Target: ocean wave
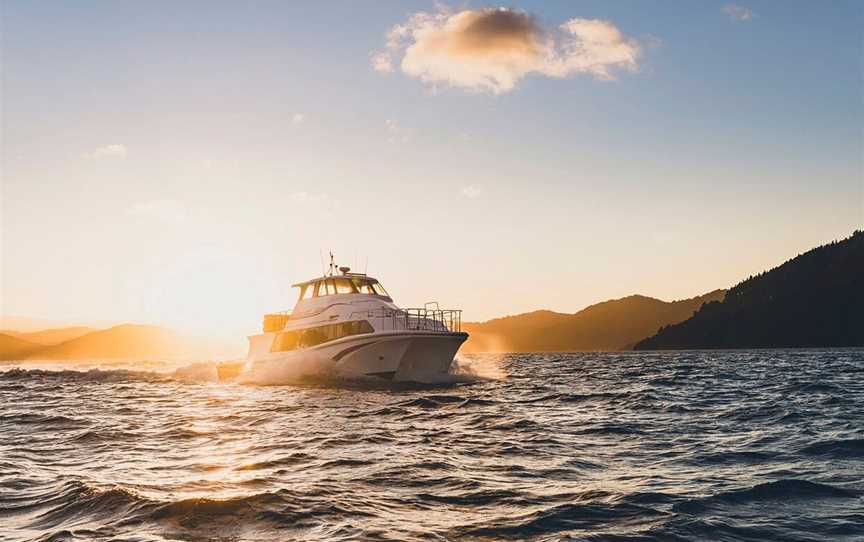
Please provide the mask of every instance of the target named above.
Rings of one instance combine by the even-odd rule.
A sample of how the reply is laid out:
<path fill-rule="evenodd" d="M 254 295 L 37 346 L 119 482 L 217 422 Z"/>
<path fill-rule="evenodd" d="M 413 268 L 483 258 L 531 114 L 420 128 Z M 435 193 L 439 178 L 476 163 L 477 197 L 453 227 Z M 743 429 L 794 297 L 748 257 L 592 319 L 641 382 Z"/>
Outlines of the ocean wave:
<path fill-rule="evenodd" d="M 648 507 L 625 503 L 612 504 L 604 503 L 587 503 L 585 504 L 566 504 L 550 507 L 539 511 L 514 517 L 501 517 L 491 522 L 494 525 L 466 526 L 454 530 L 453 534 L 460 536 L 517 539 L 523 537 L 531 537 L 548 533 L 563 533 L 584 531 L 602 526 L 606 528 L 619 529 L 625 526 L 632 529 L 655 521 L 660 517 L 667 516 L 665 512 Z"/>
<path fill-rule="evenodd" d="M 439 408 L 446 405 L 461 403 L 465 401 L 465 398 L 461 396 L 445 395 L 430 395 L 428 396 L 423 396 L 401 402 L 395 405 L 401 407 L 416 407 L 428 409 L 432 409 Z"/>
<path fill-rule="evenodd" d="M 29 504 L 28 509 L 43 509 L 27 524 L 28 528 L 43 528 L 67 527 L 82 521 L 119 516 L 123 517 L 137 509 L 151 502 L 124 487 L 114 486 L 106 488 L 75 480 L 64 483 L 51 493 L 40 495 Z"/>
<path fill-rule="evenodd" d="M 143 382 L 166 382 L 172 380 L 169 376 L 158 372 L 123 369 L 102 369 L 94 368 L 77 370 L 71 369 L 53 369 L 21 368 L 17 367 L 0 372 L 0 379 L 7 380 L 30 380 L 42 382 L 51 381 L 58 381 L 72 383 L 90 382 L 97 383 Z"/>
<path fill-rule="evenodd" d="M 64 415 L 50 414 L 44 414 L 29 412 L 22 413 L 0 414 L 0 423 L 12 425 L 37 426 L 56 428 L 71 428 L 90 425 L 87 420 Z"/>
<path fill-rule="evenodd" d="M 838 459 L 857 459 L 864 458 L 864 439 L 842 439 L 840 440 L 832 440 L 820 441 L 806 446 L 800 449 L 799 453 L 806 455 L 819 456 L 825 456 Z"/>
<path fill-rule="evenodd" d="M 288 466 L 292 466 L 311 461 L 314 459 L 314 456 L 304 453 L 292 453 L 285 456 L 236 466 L 234 470 L 241 471 L 249 471 L 271 469 Z"/>
<path fill-rule="evenodd" d="M 798 500 L 819 499 L 854 499 L 862 495 L 862 491 L 799 479 L 782 479 L 775 481 L 758 484 L 748 488 L 723 492 L 707 497 L 676 504 L 673 508 L 675 511 L 692 513 L 707 510 L 718 505 L 746 505 L 759 502 L 772 501 L 786 502 Z"/>
<path fill-rule="evenodd" d="M 134 367 L 62 368 L 31 367 L 0 371 L 0 540 L 140 541 L 255 540 L 521 540 L 540 542 L 565 539 L 622 541 L 723 539 L 728 541 L 864 539 L 864 484 L 861 473 L 864 390 L 851 368 L 864 367 L 864 350 L 828 354 L 797 352 L 599 353 L 491 356 L 508 377 L 434 385 L 339 381 L 315 378 L 291 385 L 265 386 L 213 382 L 209 364 L 138 371 Z"/>
<path fill-rule="evenodd" d="M 778 452 L 746 451 L 718 451 L 716 452 L 704 453 L 688 457 L 685 462 L 696 465 L 748 464 L 757 464 L 782 459 L 782 454 Z"/>
<path fill-rule="evenodd" d="M 445 494 L 441 495 L 426 493 L 418 493 L 415 498 L 424 501 L 460 506 L 474 506 L 496 504 L 514 504 L 519 505 L 522 500 L 522 495 L 518 492 L 506 490 L 480 490 L 482 491 L 469 492 L 452 495 Z"/>
<path fill-rule="evenodd" d="M 598 426 L 585 428 L 574 431 L 574 434 L 581 435 L 639 435 L 645 433 L 640 428 L 630 424 L 624 424 L 609 423 Z"/>

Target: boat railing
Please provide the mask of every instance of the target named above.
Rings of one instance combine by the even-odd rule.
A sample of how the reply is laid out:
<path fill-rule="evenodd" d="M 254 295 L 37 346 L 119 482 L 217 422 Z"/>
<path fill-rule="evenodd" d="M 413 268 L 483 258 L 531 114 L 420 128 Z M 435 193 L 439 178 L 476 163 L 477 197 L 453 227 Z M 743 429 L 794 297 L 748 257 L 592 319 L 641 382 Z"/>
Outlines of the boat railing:
<path fill-rule="evenodd" d="M 263 318 L 263 332 L 274 332 L 283 330 L 287 324 L 292 312 L 291 310 L 287 310 L 274 313 L 265 314 Z"/>
<path fill-rule="evenodd" d="M 445 333 L 452 332 L 461 332 L 461 316 L 462 310 L 431 308 L 413 308 L 391 309 L 386 308 L 372 309 L 365 311 L 354 311 L 348 319 L 360 317 L 379 320 L 383 323 L 382 331 L 424 331 Z"/>

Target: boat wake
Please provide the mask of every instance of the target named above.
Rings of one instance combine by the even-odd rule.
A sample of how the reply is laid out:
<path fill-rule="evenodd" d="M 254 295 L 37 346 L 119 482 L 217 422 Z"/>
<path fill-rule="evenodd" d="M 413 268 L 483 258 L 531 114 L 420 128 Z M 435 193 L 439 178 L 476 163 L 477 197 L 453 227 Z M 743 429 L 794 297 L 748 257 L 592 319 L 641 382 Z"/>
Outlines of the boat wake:
<path fill-rule="evenodd" d="M 428 383 L 397 382 L 378 378 L 350 379 L 334 374 L 332 365 L 316 362 L 284 364 L 277 366 L 251 368 L 243 360 L 226 362 L 202 361 L 179 366 L 168 364 L 154 369 L 154 362 L 147 361 L 147 370 L 137 369 L 135 361 L 121 366 L 90 366 L 77 363 L 73 365 L 53 364 L 47 367 L 39 366 L 17 365 L 4 369 L 0 367 L 0 379 L 12 380 L 41 379 L 53 379 L 70 382 L 162 382 L 260 386 L 369 387 L 380 388 L 418 385 L 427 386 L 446 386 L 504 379 L 508 376 L 497 357 L 465 357 L 455 358 L 449 372 Z"/>

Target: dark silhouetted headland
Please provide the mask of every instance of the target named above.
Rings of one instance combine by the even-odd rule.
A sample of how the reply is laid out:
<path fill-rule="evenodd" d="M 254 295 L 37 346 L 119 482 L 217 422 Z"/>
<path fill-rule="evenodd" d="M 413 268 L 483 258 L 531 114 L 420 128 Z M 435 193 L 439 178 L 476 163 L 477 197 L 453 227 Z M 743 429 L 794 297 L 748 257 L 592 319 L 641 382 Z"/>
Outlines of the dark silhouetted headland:
<path fill-rule="evenodd" d="M 655 332 L 661 326 L 682 321 L 691 316 L 703 303 L 722 299 L 725 291 L 716 290 L 701 296 L 670 302 L 640 295 L 633 295 L 592 305 L 574 314 L 558 313 L 544 310 L 496 319 L 481 323 L 466 323 L 463 327 L 472 335 L 463 347 L 464 352 L 533 352 L 566 351 L 614 351 L 631 349 L 637 341 Z"/>
<path fill-rule="evenodd" d="M 706 304 L 691 318 L 678 324 L 666 326 L 655 335 L 638 343 L 635 349 L 656 349 L 822 347 L 864 346 L 864 232 L 856 231 L 848 238 L 818 247 L 798 256 L 775 268 L 740 283 L 728 291 L 724 300 Z"/>

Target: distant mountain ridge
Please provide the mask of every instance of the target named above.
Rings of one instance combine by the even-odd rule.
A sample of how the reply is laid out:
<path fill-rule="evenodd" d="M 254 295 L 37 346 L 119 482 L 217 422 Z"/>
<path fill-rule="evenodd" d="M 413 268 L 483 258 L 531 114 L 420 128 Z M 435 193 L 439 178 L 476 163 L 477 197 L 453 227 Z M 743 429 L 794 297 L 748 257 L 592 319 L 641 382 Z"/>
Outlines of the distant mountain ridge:
<path fill-rule="evenodd" d="M 594 304 L 574 314 L 567 314 L 543 310 L 495 319 L 480 323 L 465 323 L 462 327 L 472 335 L 463 347 L 464 352 L 612 351 L 631 349 L 638 341 L 656 332 L 659 327 L 688 319 L 703 303 L 723 299 L 725 290 L 716 290 L 700 296 L 683 300 L 668 302 L 641 295 L 635 295 Z"/>
<path fill-rule="evenodd" d="M 96 330 L 90 327 L 78 326 L 70 327 L 43 330 L 34 332 L 0 331 L 2 333 L 12 335 L 19 339 L 25 340 L 38 345 L 52 345 L 57 344 L 74 339 Z"/>
<path fill-rule="evenodd" d="M 810 250 L 773 269 L 743 281 L 728 291 L 719 289 L 693 298 L 669 302 L 640 295 L 632 295 L 595 304 L 573 314 L 542 310 L 480 322 L 465 322 L 462 329 L 471 333 L 461 352 L 512 352 L 611 351 L 635 349 L 821 347 L 864 346 L 864 232 L 856 231 L 848 238 Z M 47 360 L 155 359 L 218 355 L 221 348 L 214 342 L 188 339 L 158 326 L 124 324 L 101 330 L 74 327 L 34 331 L 0 331 L 0 360 L 42 359 Z M 30 319 L 19 319 L 32 330 Z"/>
<path fill-rule="evenodd" d="M 850 237 L 812 249 L 768 271 L 747 279 L 729 290 L 724 300 L 707 304 L 686 321 L 666 327 L 653 336 L 637 343 L 636 349 L 829 347 L 864 346 L 864 231 L 855 231 Z"/>
<path fill-rule="evenodd" d="M 5 360 L 22 359 L 34 351 L 42 346 L 16 337 L 7 333 L 0 333 L 0 359 Z"/>
<path fill-rule="evenodd" d="M 91 330 L 87 328 L 70 328 L 18 334 L 14 336 L 7 334 L 0 334 L 0 359 L 7 360 L 40 359 L 45 360 L 76 360 L 170 358 L 179 356 L 196 351 L 196 345 L 172 331 L 158 326 L 123 324 L 102 330 Z M 23 337 L 42 339 L 43 344 L 27 340 Z M 73 337 L 61 342 L 51 342 L 66 336 Z"/>

